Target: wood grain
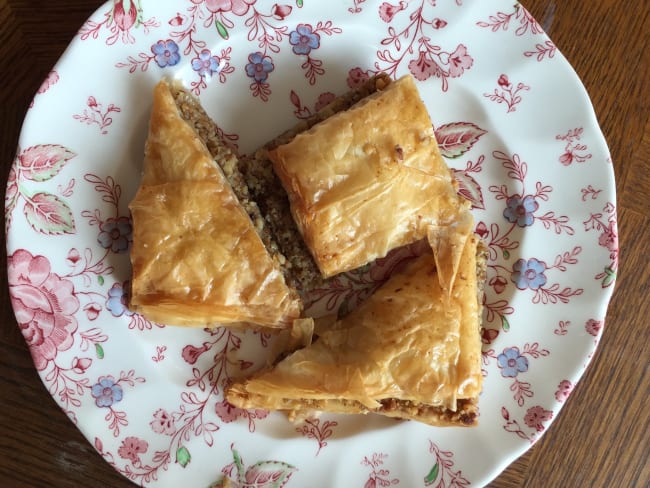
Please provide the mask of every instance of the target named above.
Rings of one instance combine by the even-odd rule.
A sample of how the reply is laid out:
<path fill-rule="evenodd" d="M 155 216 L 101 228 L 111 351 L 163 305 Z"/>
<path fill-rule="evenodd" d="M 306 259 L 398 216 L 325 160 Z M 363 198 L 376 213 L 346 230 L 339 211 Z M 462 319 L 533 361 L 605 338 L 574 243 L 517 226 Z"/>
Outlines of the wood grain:
<path fill-rule="evenodd" d="M 610 306 L 600 346 L 588 370 L 552 426 L 539 442 L 489 485 L 493 488 L 520 487 L 650 487 L 649 441 L 650 419 L 647 408 L 650 389 L 648 374 L 650 298 L 650 266 L 647 254 L 650 249 L 650 101 L 650 15 L 647 0 L 585 2 L 581 0 L 530 0 L 524 3 L 576 70 L 588 90 L 610 149 L 617 179 L 619 230 L 621 246 L 621 265 L 615 294 Z M 0 304 L 0 448 L 0 486 L 14 488 L 45 486 L 59 488 L 93 486 L 128 487 L 132 485 L 106 464 L 54 403 L 39 379 L 10 307 L 6 276 L 3 271 Z M 5 178 L 16 150 L 21 123 L 32 96 L 85 19 L 103 2 L 87 0 L 0 0 L 0 64 L 3 74 L 0 90 L 0 160 Z M 2 256 L 2 267 L 6 268 L 6 257 Z"/>

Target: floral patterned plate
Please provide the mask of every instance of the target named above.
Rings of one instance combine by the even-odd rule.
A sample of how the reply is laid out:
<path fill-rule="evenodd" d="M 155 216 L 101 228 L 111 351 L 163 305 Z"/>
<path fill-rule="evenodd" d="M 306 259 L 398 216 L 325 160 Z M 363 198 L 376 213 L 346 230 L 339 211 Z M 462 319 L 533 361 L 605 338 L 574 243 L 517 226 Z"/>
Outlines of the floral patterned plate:
<path fill-rule="evenodd" d="M 16 157 L 7 185 L 5 209 L 10 292 L 18 324 L 30 346 L 36 368 L 49 392 L 107 462 L 133 482 L 147 486 L 219 486 L 227 475 L 240 487 L 321 486 L 461 486 L 485 484 L 538 440 L 564 403 L 596 350 L 617 270 L 617 233 L 613 171 L 607 148 L 585 90 L 560 52 L 522 5 L 508 1 L 450 0 L 432 1 L 297 0 L 283 4 L 258 0 L 118 0 L 106 3 L 85 24 L 40 89 L 25 120 Z M 396 77 L 411 72 L 431 112 L 441 149 L 460 182 L 460 191 L 472 201 L 478 232 L 490 246 L 483 335 L 485 383 L 477 429 L 439 428 L 371 416 L 323 416 L 292 425 L 279 413 L 234 408 L 221 398 L 224 383 L 261 365 L 273 339 L 263 334 L 167 327 L 152 323 L 125 308 L 131 229 L 127 206 L 138 185 L 153 85 L 163 76 L 181 78 L 223 128 L 224 136 L 246 153 L 379 70 Z M 360 273 L 347 275 L 313 297 L 313 307 L 330 310 L 353 306 L 384 281 L 396 263 L 418 250 L 408 248 Z"/>

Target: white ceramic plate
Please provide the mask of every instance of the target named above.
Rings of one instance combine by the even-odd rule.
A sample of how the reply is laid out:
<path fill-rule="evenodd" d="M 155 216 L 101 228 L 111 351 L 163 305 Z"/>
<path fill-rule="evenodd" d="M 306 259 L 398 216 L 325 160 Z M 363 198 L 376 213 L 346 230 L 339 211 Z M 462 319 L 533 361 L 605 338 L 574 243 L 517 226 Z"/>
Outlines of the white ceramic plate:
<path fill-rule="evenodd" d="M 6 195 L 10 291 L 16 315 L 47 389 L 107 462 L 136 483 L 149 486 L 208 486 L 227 475 L 243 486 L 460 486 L 485 484 L 528 448 L 546 431 L 590 360 L 600 336 L 617 269 L 617 235 L 613 171 L 608 151 L 584 88 L 565 59 L 522 6 L 506 1 L 455 0 L 386 2 L 356 0 L 271 2 L 250 0 L 132 1 L 108 2 L 88 20 L 39 91 L 26 118 Z M 378 69 L 397 76 L 411 71 L 430 110 L 442 149 L 474 206 L 477 230 L 490 246 L 484 337 L 485 382 L 478 428 L 439 428 L 369 416 L 329 416 L 292 426 L 281 414 L 229 408 L 220 395 L 225 380 L 252 370 L 263 358 L 268 336 L 160 327 L 124 309 L 123 289 L 129 276 L 128 246 L 131 232 L 127 206 L 138 184 L 152 88 L 163 75 L 182 79 L 243 152 L 250 151 Z M 382 278 L 382 268 L 318 298 L 319 306 L 349 305 Z"/>

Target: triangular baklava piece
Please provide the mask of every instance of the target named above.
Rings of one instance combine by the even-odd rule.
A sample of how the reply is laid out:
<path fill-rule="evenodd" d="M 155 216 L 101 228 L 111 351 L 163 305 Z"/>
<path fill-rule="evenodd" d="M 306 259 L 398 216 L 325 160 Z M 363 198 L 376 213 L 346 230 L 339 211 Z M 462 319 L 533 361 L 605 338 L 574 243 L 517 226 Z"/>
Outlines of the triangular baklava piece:
<path fill-rule="evenodd" d="M 238 322 L 248 322 L 271 327 L 286 327 L 301 314 L 301 303 L 295 291 L 288 287 L 277 259 L 270 255 L 252 221 L 250 215 L 238 199 L 231 185 L 193 124 L 184 117 L 172 93 L 172 85 L 162 80 L 155 89 L 141 185 L 129 207 L 133 218 L 133 245 L 131 251 L 132 271 L 130 308 L 154 321 L 171 325 L 207 326 Z M 223 155 L 234 161 L 235 154 L 224 145 Z"/>
<path fill-rule="evenodd" d="M 480 330 L 482 285 L 485 274 L 485 253 L 476 236 L 472 234 L 466 240 L 460 256 L 445 255 L 437 260 L 458 259 L 457 271 L 451 290 L 444 288 L 437 276 L 436 260 L 432 254 L 424 254 L 396 273 L 374 294 L 347 316 L 337 322 L 308 346 L 291 354 L 269 369 L 260 372 L 249 379 L 234 383 L 226 391 L 226 400 L 241 408 L 262 408 L 288 411 L 290 416 L 306 416 L 318 411 L 337 413 L 376 413 L 392 417 L 418 420 L 433 425 L 453 425 L 468 426 L 476 423 L 478 397 L 482 387 Z"/>

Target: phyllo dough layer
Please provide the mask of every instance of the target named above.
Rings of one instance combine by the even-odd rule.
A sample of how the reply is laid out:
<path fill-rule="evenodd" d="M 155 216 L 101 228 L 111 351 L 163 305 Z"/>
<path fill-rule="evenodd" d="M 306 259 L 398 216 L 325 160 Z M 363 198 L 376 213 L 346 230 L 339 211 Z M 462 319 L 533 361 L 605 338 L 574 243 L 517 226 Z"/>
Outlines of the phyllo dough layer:
<path fill-rule="evenodd" d="M 259 408 L 287 410 L 294 416 L 317 410 L 339 413 L 364 413 L 373 412 L 394 417 L 415 419 L 434 425 L 473 425 L 477 415 L 477 400 L 482 386 L 480 337 L 479 332 L 481 311 L 479 282 L 484 276 L 484 257 L 477 248 L 479 239 L 472 235 L 466 240 L 451 291 L 442 287 L 437 276 L 435 259 L 431 253 L 423 255 L 395 274 L 373 295 L 350 314 L 323 333 L 310 345 L 293 353 L 270 369 L 259 373 L 252 378 L 232 385 L 226 392 L 227 400 L 241 408 Z"/>
<path fill-rule="evenodd" d="M 387 85 L 383 90 L 365 98 L 347 110 L 337 113 L 268 153 L 275 170 L 289 196 L 292 215 L 323 276 L 327 277 L 356 268 L 384 256 L 392 249 L 426 237 L 430 225 L 446 225 L 458 219 L 459 214 L 468 210 L 469 203 L 457 196 L 451 173 L 440 154 L 427 110 L 420 98 L 412 77 L 407 76 Z"/>
<path fill-rule="evenodd" d="M 279 266 L 270 256 L 255 229 L 249 216 L 240 204 L 222 172 L 193 128 L 182 118 L 171 94 L 169 85 L 164 81 L 156 85 L 145 155 L 143 179 L 130 208 L 133 220 L 132 275 L 130 307 L 153 321 L 175 325 L 207 326 L 238 322 L 248 322 L 273 327 L 285 327 L 300 315 L 301 304 L 295 293 L 286 284 Z"/>

